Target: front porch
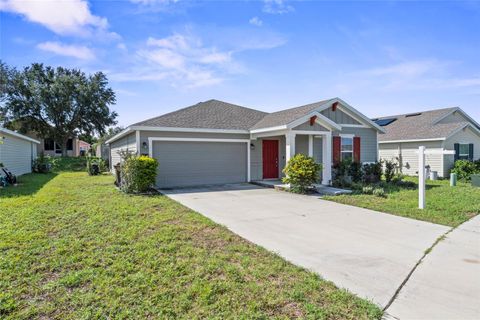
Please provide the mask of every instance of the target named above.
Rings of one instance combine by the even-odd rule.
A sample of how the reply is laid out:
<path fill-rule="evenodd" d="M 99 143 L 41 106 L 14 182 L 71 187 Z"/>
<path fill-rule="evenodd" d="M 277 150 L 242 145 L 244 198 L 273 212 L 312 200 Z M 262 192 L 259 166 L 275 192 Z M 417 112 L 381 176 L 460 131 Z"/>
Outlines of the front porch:
<path fill-rule="evenodd" d="M 250 161 L 251 181 L 263 181 L 268 184 L 269 181 L 281 182 L 281 179 L 284 175 L 282 171 L 290 159 L 296 154 L 304 154 L 314 158 L 316 162 L 322 164 L 322 171 L 319 180 L 323 185 L 330 185 L 332 177 L 332 131 L 310 130 L 301 130 L 289 129 L 284 130 L 253 133 L 251 136 L 250 151 Z M 319 125 L 312 127 L 318 129 Z"/>

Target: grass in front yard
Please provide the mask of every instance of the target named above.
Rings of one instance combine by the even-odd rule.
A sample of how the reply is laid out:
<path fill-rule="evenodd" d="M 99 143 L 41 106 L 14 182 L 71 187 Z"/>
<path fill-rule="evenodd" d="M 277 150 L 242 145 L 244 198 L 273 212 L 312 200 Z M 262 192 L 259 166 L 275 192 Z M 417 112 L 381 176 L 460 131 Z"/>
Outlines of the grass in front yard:
<path fill-rule="evenodd" d="M 356 194 L 324 197 L 324 199 L 342 203 L 411 218 L 449 226 L 457 226 L 480 213 L 480 188 L 472 187 L 470 184 L 459 182 L 456 187 L 450 187 L 448 180 L 439 180 L 435 181 L 427 180 L 426 193 L 426 207 L 424 210 L 418 209 L 418 188 L 412 189 L 387 190 L 386 197 L 379 197 L 374 195 L 360 194 Z M 418 179 L 413 177 L 408 177 L 405 179 L 418 183 Z"/>
<path fill-rule="evenodd" d="M 362 319 L 381 318 L 382 311 L 372 304 L 336 287 L 312 273 L 291 264 L 271 253 L 246 241 L 202 216 L 163 196 L 134 196 L 121 193 L 113 187 L 113 177 L 104 175 L 91 177 L 82 172 L 63 172 L 53 176 L 32 174 L 22 177 L 22 185 L 8 192 L 19 191 L 19 196 L 0 197 L 0 318 L 15 319 L 48 318 L 60 319 L 121 318 L 219 318 L 299 318 Z"/>

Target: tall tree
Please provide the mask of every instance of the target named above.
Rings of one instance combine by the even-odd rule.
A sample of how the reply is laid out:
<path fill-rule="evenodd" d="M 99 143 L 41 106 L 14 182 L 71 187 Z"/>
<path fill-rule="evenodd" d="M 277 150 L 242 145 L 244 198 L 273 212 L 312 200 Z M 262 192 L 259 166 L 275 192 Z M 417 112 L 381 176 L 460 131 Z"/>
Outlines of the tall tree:
<path fill-rule="evenodd" d="M 10 76 L 12 72 L 10 68 L 4 62 L 0 60 L 0 123 L 4 117 L 3 113 L 1 109 L 5 101 L 7 92 L 7 87 L 9 83 L 10 79 Z"/>
<path fill-rule="evenodd" d="M 13 123 L 22 131 L 35 131 L 39 136 L 52 138 L 58 143 L 62 150 L 62 155 L 67 155 L 67 143 L 69 138 L 80 135 L 103 135 L 107 127 L 116 124 L 117 113 L 108 108 L 116 102 L 114 91 L 108 87 L 108 79 L 101 71 L 88 76 L 82 71 L 74 69 L 46 67 L 42 64 L 35 63 L 21 71 L 13 72 L 7 88 L 5 106 L 2 107 L 7 122 Z"/>

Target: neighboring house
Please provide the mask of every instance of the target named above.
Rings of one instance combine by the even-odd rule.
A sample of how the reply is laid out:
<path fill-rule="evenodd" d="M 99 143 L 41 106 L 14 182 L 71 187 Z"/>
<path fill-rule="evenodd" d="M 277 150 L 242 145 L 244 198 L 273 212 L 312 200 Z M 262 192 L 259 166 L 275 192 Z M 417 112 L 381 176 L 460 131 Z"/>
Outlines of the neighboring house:
<path fill-rule="evenodd" d="M 372 119 L 376 123 L 384 128 L 386 133 L 379 136 L 379 159 L 398 161 L 402 173 L 409 175 L 418 175 L 418 146 L 424 146 L 428 149 L 443 150 L 455 150 L 455 155 L 430 154 L 426 156 L 426 165 L 430 166 L 430 170 L 437 171 L 440 177 L 448 177 L 456 159 L 467 159 L 474 160 L 480 158 L 480 125 L 463 111 L 459 108 L 440 109 Z"/>
<path fill-rule="evenodd" d="M 96 157 L 99 157 L 105 160 L 109 160 L 110 156 L 110 150 L 109 146 L 104 143 L 100 143 L 96 145 L 95 152 Z"/>
<path fill-rule="evenodd" d="M 32 172 L 32 162 L 37 156 L 37 147 L 40 142 L 27 136 L 15 132 L 4 128 L 0 126 L 0 162 L 15 175 L 20 175 Z"/>
<path fill-rule="evenodd" d="M 322 183 L 327 184 L 331 182 L 332 161 L 337 161 L 341 159 L 354 158 L 362 162 L 372 162 L 377 160 L 377 133 L 384 130 L 341 99 L 336 98 L 273 113 L 267 113 L 216 100 L 210 100 L 170 113 L 134 124 L 105 142 L 110 145 L 110 166 L 121 162 L 119 151 L 126 150 L 138 154 L 146 154 L 158 159 L 159 163 L 157 182 L 157 187 L 169 187 L 246 182 L 256 180 L 281 178 L 284 166 L 293 155 L 301 153 L 313 156 L 318 162 L 323 164 Z"/>
<path fill-rule="evenodd" d="M 53 139 L 47 138 L 41 138 L 34 134 L 30 132 L 29 136 L 41 142 L 37 150 L 38 154 L 42 153 L 42 151 L 45 155 L 56 156 L 62 156 L 62 151 L 59 145 Z M 90 144 L 75 137 L 69 139 L 67 143 L 67 156 L 82 156 L 86 154 L 90 148 Z"/>

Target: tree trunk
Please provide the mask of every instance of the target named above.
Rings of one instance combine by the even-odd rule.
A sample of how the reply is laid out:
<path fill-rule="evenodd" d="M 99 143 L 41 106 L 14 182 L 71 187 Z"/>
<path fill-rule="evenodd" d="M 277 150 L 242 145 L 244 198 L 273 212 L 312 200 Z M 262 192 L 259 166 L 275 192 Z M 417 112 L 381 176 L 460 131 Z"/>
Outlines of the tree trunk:
<path fill-rule="evenodd" d="M 62 145 L 60 146 L 62 151 L 62 157 L 64 157 L 68 156 L 67 150 L 68 142 L 68 137 L 67 139 L 63 139 L 62 141 Z"/>

